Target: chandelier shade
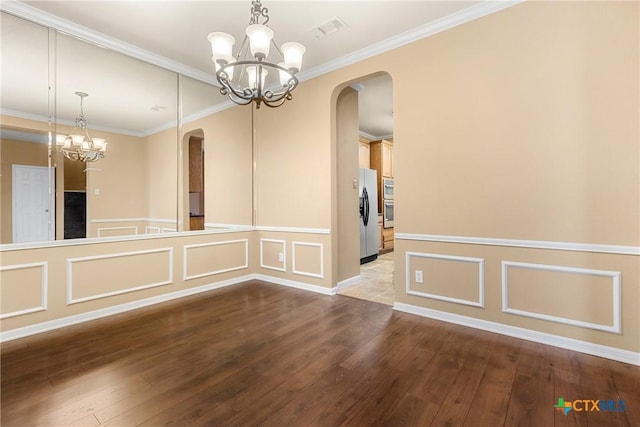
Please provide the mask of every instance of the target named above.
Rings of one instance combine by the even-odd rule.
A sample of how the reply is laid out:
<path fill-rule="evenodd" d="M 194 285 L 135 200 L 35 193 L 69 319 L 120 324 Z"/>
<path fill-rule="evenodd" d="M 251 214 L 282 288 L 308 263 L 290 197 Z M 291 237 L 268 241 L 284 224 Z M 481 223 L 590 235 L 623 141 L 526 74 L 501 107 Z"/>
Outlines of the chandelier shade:
<path fill-rule="evenodd" d="M 246 28 L 244 38 L 236 55 L 233 55 L 235 37 L 222 32 L 212 32 L 207 37 L 212 49 L 212 60 L 215 66 L 216 78 L 221 86 L 220 93 L 228 97 L 237 104 L 246 105 L 254 102 L 259 109 L 262 104 L 275 108 L 292 99 L 292 92 L 298 85 L 297 73 L 301 70 L 305 47 L 299 43 L 291 42 L 284 43 L 279 49 L 274 40 L 274 34 L 267 24 L 269 20 L 268 9 L 263 7 L 260 0 L 253 0 L 251 4 L 251 16 L 249 24 Z M 277 61 L 269 62 L 270 54 L 280 56 Z"/>
<path fill-rule="evenodd" d="M 56 134 L 56 145 L 62 154 L 67 158 L 74 161 L 92 162 L 100 159 L 104 157 L 107 146 L 106 140 L 102 138 L 93 138 L 89 135 L 87 127 L 87 121 L 84 115 L 83 108 L 83 99 L 89 95 L 83 92 L 75 92 L 76 95 L 80 97 L 80 113 L 75 120 L 75 127 L 68 135 Z"/>

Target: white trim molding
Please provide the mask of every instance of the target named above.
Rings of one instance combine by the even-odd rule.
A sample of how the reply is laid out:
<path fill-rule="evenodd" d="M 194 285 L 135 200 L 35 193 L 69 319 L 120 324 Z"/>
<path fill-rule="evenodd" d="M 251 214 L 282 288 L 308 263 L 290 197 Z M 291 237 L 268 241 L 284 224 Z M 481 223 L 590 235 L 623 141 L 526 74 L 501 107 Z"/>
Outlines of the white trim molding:
<path fill-rule="evenodd" d="M 292 272 L 295 274 L 311 277 L 323 279 L 324 277 L 324 245 L 321 243 L 314 243 L 306 242 L 292 241 Z M 307 272 L 296 269 L 296 246 L 301 246 L 316 247 L 320 248 L 320 273 Z"/>
<path fill-rule="evenodd" d="M 356 51 L 301 72 L 297 76 L 300 82 L 316 77 L 399 47 L 455 27 L 520 3 L 525 0 L 498 0 L 494 1 L 484 1 L 413 29 Z"/>
<path fill-rule="evenodd" d="M 253 229 L 252 225 L 232 224 L 210 223 L 205 223 L 205 228 L 222 229 L 240 230 L 243 231 L 252 231 Z"/>
<path fill-rule="evenodd" d="M 140 60 L 195 79 L 219 87 L 219 84 L 213 75 L 170 59 L 128 43 L 65 19 L 43 11 L 27 4 L 17 1 L 2 1 L 1 9 L 17 16 L 48 27 L 52 27 L 68 34 Z"/>
<path fill-rule="evenodd" d="M 67 294 L 66 299 L 67 305 L 75 304 L 117 295 L 134 292 L 141 290 L 168 285 L 173 283 L 173 266 L 174 260 L 172 247 L 163 248 L 111 254 L 72 258 L 67 258 L 67 278 L 66 282 Z M 168 275 L 167 279 L 159 282 L 151 283 L 125 289 L 93 295 L 81 298 L 73 298 L 73 263 L 98 260 L 149 254 L 165 252 L 169 253 L 168 268 Z"/>
<path fill-rule="evenodd" d="M 183 281 L 186 281 L 199 278 L 224 273 L 248 268 L 249 264 L 249 250 L 248 239 L 240 239 L 236 240 L 199 244 L 185 245 L 183 248 Z M 189 276 L 188 273 L 188 251 L 189 249 L 205 247 L 218 246 L 223 245 L 236 244 L 238 243 L 244 243 L 245 249 L 244 251 L 245 255 L 244 264 L 229 268 L 202 273 Z"/>
<path fill-rule="evenodd" d="M 134 218 L 110 218 L 94 219 L 90 220 L 90 223 L 107 223 L 128 222 L 146 222 L 161 223 L 176 224 L 177 221 L 174 219 L 163 219 L 155 218 L 138 217 Z"/>
<path fill-rule="evenodd" d="M 269 239 L 265 239 L 261 238 L 260 241 L 260 267 L 262 268 L 274 270 L 284 272 L 286 272 L 286 258 L 287 260 L 286 251 L 286 240 Z M 273 243 L 277 243 L 282 245 L 282 252 L 283 257 L 282 261 L 282 267 L 279 266 L 267 265 L 264 262 L 264 242 Z"/>
<path fill-rule="evenodd" d="M 259 280 L 271 283 L 295 288 L 307 291 L 318 293 L 325 295 L 335 295 L 337 291 L 337 288 L 330 288 L 287 279 L 261 274 L 253 274 L 251 277 L 252 279 Z"/>
<path fill-rule="evenodd" d="M 361 275 L 357 275 L 357 276 L 352 277 L 339 282 L 338 282 L 336 288 L 335 286 L 336 292 L 347 286 L 358 283 L 362 280 L 362 276 Z"/>
<path fill-rule="evenodd" d="M 154 234 L 162 232 L 160 227 L 152 226 L 145 226 L 145 234 Z"/>
<path fill-rule="evenodd" d="M 144 299 L 113 306 L 49 321 L 14 329 L 0 333 L 0 342 L 4 342 L 44 332 L 89 321 L 125 312 L 152 305 L 196 294 L 221 288 L 248 281 L 254 277 L 247 275 L 197 287 L 185 289 Z"/>
<path fill-rule="evenodd" d="M 3 271 L 24 269 L 37 268 L 37 267 L 41 268 L 40 299 L 40 306 L 25 309 L 7 313 L 0 314 L 0 319 L 4 319 L 47 310 L 47 303 L 48 299 L 47 295 L 48 289 L 48 262 L 40 262 L 24 264 L 8 265 L 0 267 L 0 272 Z"/>
<path fill-rule="evenodd" d="M 405 252 L 405 274 L 406 294 L 410 295 L 432 299 L 471 306 L 484 308 L 484 259 L 449 255 L 413 252 Z M 474 263 L 478 265 L 478 293 L 479 297 L 478 301 L 468 300 L 444 296 L 442 295 L 416 291 L 411 289 L 411 270 L 410 257 L 433 259 L 449 261 L 454 261 L 468 263 Z"/>
<path fill-rule="evenodd" d="M 393 237 L 397 240 L 406 240 L 449 243 L 455 243 L 498 246 L 515 247 L 556 250 L 585 252 L 608 253 L 626 255 L 640 255 L 640 246 L 627 246 L 579 243 L 548 241 L 540 241 L 490 238 L 438 235 L 415 234 L 405 233 L 396 233 Z"/>
<path fill-rule="evenodd" d="M 117 236 L 130 235 L 138 235 L 138 227 L 136 226 L 124 226 L 122 227 L 101 227 L 97 229 L 97 237 L 103 237 L 100 233 L 104 230 L 118 230 L 133 229 L 135 233 L 123 234 Z"/>
<path fill-rule="evenodd" d="M 331 230 L 327 228 L 311 228 L 289 227 L 267 226 L 256 226 L 253 230 L 260 231 L 280 232 L 295 233 L 320 234 L 326 235 L 331 234 Z"/>
<path fill-rule="evenodd" d="M 598 330 L 620 334 L 621 332 L 621 272 L 589 269 L 561 266 L 516 262 L 506 261 L 502 261 L 502 311 L 505 313 L 548 321 L 567 325 Z M 508 286 L 508 271 L 509 267 L 547 271 L 606 277 L 612 280 L 611 286 L 612 296 L 612 325 L 606 325 L 583 321 L 557 316 L 511 308 L 509 307 Z"/>
<path fill-rule="evenodd" d="M 0 252 L 48 248 L 74 246 L 78 246 L 127 241 L 159 239 L 163 239 L 177 237 L 184 237 L 186 234 L 182 232 L 177 232 L 171 229 L 163 229 L 163 232 L 159 234 L 144 234 L 120 236 L 100 237 L 91 237 L 83 239 L 51 240 L 53 241 L 32 242 L 9 244 L 0 244 Z M 248 231 L 239 229 L 222 229 L 218 230 L 206 230 L 192 231 L 188 232 L 188 236 L 199 235 L 205 235 L 228 234 Z"/>
<path fill-rule="evenodd" d="M 451 313 L 396 302 L 392 309 L 446 322 L 517 338 L 592 355 L 635 365 L 640 366 L 640 353 L 579 340 L 508 325 Z"/>

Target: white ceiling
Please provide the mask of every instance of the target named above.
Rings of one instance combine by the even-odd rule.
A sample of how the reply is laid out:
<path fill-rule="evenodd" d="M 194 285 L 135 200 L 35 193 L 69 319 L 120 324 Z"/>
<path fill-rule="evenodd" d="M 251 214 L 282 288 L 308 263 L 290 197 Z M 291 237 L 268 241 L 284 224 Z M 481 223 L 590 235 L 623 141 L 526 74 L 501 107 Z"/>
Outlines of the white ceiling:
<path fill-rule="evenodd" d="M 206 37 L 210 31 L 224 31 L 234 35 L 239 45 L 249 18 L 250 0 L 225 1 L 26 1 L 19 5 L 45 17 L 45 22 L 68 20 L 88 32 L 133 46 L 143 52 L 145 58 L 156 56 L 180 64 L 197 75 L 213 76 L 210 47 Z M 306 46 L 301 79 L 306 75 L 316 75 L 331 64 L 337 64 L 346 57 L 362 57 L 368 49 L 443 20 L 453 14 L 464 14 L 482 2 L 474 1 L 283 1 L 263 0 L 263 6 L 269 9 L 276 42 L 297 41 Z M 174 74 L 115 52 L 84 44 L 70 36 L 58 35 L 58 65 L 57 75 L 58 115 L 72 121 L 79 107 L 74 91 L 89 92 L 84 108 L 91 127 L 91 116 L 103 127 L 129 130 L 134 133 L 143 133 L 176 119 L 175 98 Z M 30 70 L 42 70 L 47 60 L 35 52 L 46 52 L 46 28 L 30 26 L 21 29 L 19 20 L 4 17 L 2 23 L 2 108 L 28 112 L 33 103 L 38 114 L 47 109 L 41 93 L 31 93 Z M 363 114 L 361 130 L 373 137 L 392 134 L 391 101 L 391 82 L 388 76 L 363 83 L 360 108 Z M 209 108 L 224 101 L 216 89 L 190 79 L 183 87 L 192 92 L 182 97 L 192 103 L 185 115 Z M 309 30 L 337 16 L 347 24 L 344 29 L 318 40 Z M 149 109 L 155 105 L 166 106 L 166 110 L 156 111 Z M 35 75 L 38 88 L 42 85 L 42 75 Z M 106 112 L 116 109 L 121 113 L 110 115 Z"/>

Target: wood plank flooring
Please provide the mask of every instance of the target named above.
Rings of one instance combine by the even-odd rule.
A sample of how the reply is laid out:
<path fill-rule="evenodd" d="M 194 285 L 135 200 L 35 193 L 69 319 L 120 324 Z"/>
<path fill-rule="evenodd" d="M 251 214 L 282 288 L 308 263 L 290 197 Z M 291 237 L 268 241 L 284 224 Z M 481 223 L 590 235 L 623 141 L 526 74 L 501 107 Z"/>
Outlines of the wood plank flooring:
<path fill-rule="evenodd" d="M 1 423 L 3 427 L 40 425 L 59 426 L 209 425 L 214 426 L 481 426 L 640 426 L 640 368 L 595 357 L 393 311 L 386 305 L 340 296 L 330 297 L 256 281 L 251 282 L 3 344 L 1 348 Z M 626 400 L 625 412 L 569 412 L 566 416 L 553 408 L 559 396 L 566 400 L 583 399 Z"/>

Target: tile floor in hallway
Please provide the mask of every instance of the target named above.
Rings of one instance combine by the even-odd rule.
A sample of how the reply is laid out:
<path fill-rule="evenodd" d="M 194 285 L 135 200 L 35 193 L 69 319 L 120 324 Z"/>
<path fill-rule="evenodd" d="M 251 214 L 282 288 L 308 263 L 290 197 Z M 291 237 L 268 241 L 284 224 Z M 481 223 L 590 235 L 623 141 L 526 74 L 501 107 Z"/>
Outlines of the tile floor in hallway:
<path fill-rule="evenodd" d="M 347 286 L 341 289 L 337 294 L 381 303 L 388 305 L 393 305 L 395 297 L 394 296 L 395 291 L 393 283 L 393 251 L 379 256 L 376 261 L 361 265 L 361 281 Z"/>

